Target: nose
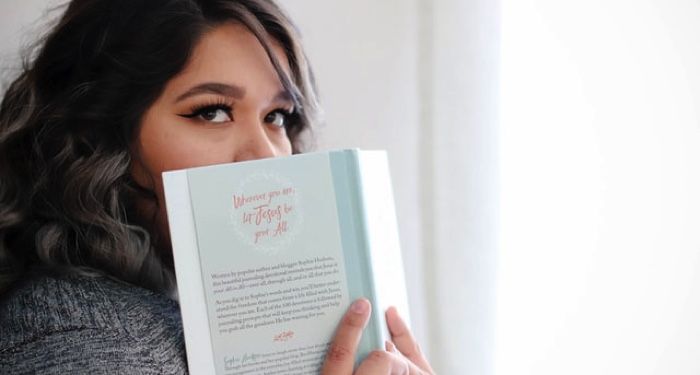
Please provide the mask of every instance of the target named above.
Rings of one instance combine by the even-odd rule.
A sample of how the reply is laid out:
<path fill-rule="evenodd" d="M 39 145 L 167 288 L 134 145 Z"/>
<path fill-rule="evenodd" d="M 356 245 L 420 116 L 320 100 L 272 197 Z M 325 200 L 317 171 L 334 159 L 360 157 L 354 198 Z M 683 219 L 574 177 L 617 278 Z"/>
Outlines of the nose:
<path fill-rule="evenodd" d="M 235 161 L 243 161 L 260 159 L 280 156 L 281 153 L 274 141 L 265 130 L 266 125 L 258 122 L 247 127 L 243 138 L 239 144 L 241 148 L 236 154 Z"/>

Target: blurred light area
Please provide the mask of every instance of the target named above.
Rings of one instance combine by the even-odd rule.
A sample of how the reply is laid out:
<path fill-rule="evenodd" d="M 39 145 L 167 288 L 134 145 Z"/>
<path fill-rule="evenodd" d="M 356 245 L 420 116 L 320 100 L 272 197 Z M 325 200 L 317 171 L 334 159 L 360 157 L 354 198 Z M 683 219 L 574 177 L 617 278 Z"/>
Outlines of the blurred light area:
<path fill-rule="evenodd" d="M 502 0 L 500 170 L 501 192 L 501 216 L 495 347 L 495 374 L 700 374 L 700 210 L 700 3 L 695 0 L 592 0 L 586 1 Z"/>

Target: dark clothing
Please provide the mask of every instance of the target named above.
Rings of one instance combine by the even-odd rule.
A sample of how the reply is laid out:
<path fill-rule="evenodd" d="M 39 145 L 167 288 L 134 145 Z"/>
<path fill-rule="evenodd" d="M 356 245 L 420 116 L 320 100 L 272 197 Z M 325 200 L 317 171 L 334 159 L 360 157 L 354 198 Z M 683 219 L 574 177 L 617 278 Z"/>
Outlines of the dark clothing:
<path fill-rule="evenodd" d="M 0 374 L 187 374 L 184 342 L 178 304 L 164 295 L 104 277 L 70 276 L 50 276 L 42 275 L 30 277 L 19 282 L 8 292 L 0 296 Z"/>

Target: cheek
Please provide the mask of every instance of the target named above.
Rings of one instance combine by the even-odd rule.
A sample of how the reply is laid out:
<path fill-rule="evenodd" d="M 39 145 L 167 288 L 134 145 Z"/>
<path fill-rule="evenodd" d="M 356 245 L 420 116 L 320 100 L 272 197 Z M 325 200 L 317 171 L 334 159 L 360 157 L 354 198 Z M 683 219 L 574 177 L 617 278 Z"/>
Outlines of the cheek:
<path fill-rule="evenodd" d="M 157 181 L 161 181 L 161 173 L 165 171 L 188 168 L 226 162 L 230 154 L 230 147 L 222 137 L 217 137 L 213 134 L 209 135 L 195 134 L 184 126 L 176 126 L 180 124 L 174 124 L 170 127 L 162 126 L 152 129 L 145 126 L 139 138 L 140 159 L 148 173 Z"/>

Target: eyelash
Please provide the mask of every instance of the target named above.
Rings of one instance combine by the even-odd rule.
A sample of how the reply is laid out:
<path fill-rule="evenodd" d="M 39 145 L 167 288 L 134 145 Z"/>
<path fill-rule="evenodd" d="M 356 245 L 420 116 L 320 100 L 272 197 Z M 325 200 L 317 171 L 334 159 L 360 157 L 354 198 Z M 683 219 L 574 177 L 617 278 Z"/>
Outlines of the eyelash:
<path fill-rule="evenodd" d="M 225 101 L 220 101 L 216 102 L 196 105 L 190 109 L 189 114 L 184 114 L 180 116 L 188 118 L 195 118 L 207 112 L 211 111 L 220 110 L 224 110 L 233 120 L 233 108 L 232 104 Z"/>

